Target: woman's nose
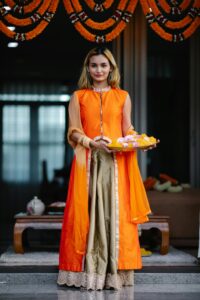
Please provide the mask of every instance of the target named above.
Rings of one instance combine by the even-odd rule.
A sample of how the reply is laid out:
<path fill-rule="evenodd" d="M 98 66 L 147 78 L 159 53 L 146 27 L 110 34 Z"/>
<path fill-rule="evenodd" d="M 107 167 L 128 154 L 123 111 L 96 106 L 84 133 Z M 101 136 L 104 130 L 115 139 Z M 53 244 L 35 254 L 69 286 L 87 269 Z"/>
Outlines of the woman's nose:
<path fill-rule="evenodd" d="M 100 72 L 101 70 L 101 66 L 97 66 L 97 72 Z"/>

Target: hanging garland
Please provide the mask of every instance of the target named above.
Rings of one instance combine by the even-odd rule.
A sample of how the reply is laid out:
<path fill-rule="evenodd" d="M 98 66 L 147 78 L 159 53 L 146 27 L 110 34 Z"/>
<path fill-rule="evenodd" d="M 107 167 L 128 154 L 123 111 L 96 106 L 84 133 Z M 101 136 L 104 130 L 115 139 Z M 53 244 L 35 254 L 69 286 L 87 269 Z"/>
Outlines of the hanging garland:
<path fill-rule="evenodd" d="M 63 0 L 65 8 L 67 12 L 72 23 L 80 34 L 85 38 L 90 41 L 100 43 L 107 42 L 112 40 L 124 29 L 126 25 L 130 20 L 130 19 L 138 1 L 139 0 L 132 0 L 120 1 L 118 6 L 114 14 L 107 20 L 99 23 L 91 20 L 83 10 L 78 0 L 72 1 Z M 102 30 L 109 29 L 107 28 L 112 27 L 109 33 L 102 34 Z M 94 29 L 101 31 L 100 34 L 93 34 Z"/>
<path fill-rule="evenodd" d="M 26 3 L 29 1 L 25 1 L 24 5 L 22 4 L 16 4 L 16 1 L 10 0 L 4 0 L 5 4 L 9 6 L 14 13 L 18 13 L 19 14 L 24 15 L 31 12 L 36 10 L 41 4 L 41 2 L 45 2 L 42 0 L 34 0 L 29 3 Z"/>
<path fill-rule="evenodd" d="M 48 0 L 44 1 L 38 10 L 39 11 L 34 12 L 30 17 L 24 19 L 13 17 L 10 13 L 10 11 L 6 11 L 8 12 L 4 15 L 3 16 L 4 20 L 5 20 L 10 24 L 16 26 L 26 26 L 30 25 L 39 21 L 48 9 L 50 6 L 52 0 Z M 0 8 L 1 10 L 1 6 Z"/>
<path fill-rule="evenodd" d="M 85 0 L 85 2 L 90 8 L 92 10 L 96 12 L 102 12 L 106 10 L 111 7 L 114 2 L 114 0 L 106 0 L 101 2 L 103 3 L 97 3 L 93 0 Z"/>
<path fill-rule="evenodd" d="M 113 16 L 117 15 L 116 16 L 121 14 L 125 9 L 127 5 L 128 1 L 129 0 L 120 0 L 117 8 L 113 15 L 107 20 L 103 22 L 96 22 L 91 19 L 87 16 L 83 10 L 82 6 L 80 5 L 79 0 L 73 0 L 72 3 L 74 10 L 79 17 L 82 22 L 86 25 L 92 29 L 97 30 L 105 30 L 114 25 L 118 22 L 119 19 L 116 17 L 114 18 Z"/>
<path fill-rule="evenodd" d="M 130 20 L 139 0 L 106 0 L 102 1 L 90 0 L 63 0 L 64 6 L 69 16 L 71 22 L 79 33 L 86 39 L 92 42 L 101 43 L 112 41 L 122 32 Z M 151 28 L 162 38 L 172 42 L 177 42 L 182 41 L 191 36 L 200 25 L 200 0 L 140 0 L 141 5 L 147 20 Z M 59 0 L 5 0 L 0 2 L 0 30 L 10 38 L 22 41 L 32 39 L 41 33 L 52 19 L 57 8 Z M 27 32 L 23 33 L 17 31 L 11 31 L 7 26 L 12 25 L 19 27 L 24 27 L 29 26 Z M 103 21 L 99 22 L 94 19 L 97 15 L 96 13 L 105 13 L 110 13 L 110 17 Z M 91 11 L 91 15 L 87 15 L 80 2 L 89 7 L 87 11 Z M 9 6 L 10 10 L 6 10 L 5 6 Z M 113 4 L 116 9 L 113 11 Z M 30 26 L 35 27 L 30 30 Z"/>
<path fill-rule="evenodd" d="M 155 0 L 150 0 L 148 1 L 156 18 L 160 24 L 164 24 L 164 26 L 165 26 L 172 29 L 177 29 L 182 28 L 190 24 L 195 18 L 198 12 L 198 6 L 200 2 L 199 0 L 195 0 L 194 3 L 194 7 L 193 7 L 190 9 L 185 17 L 179 21 L 171 21 L 166 19 L 168 18 L 164 17 L 156 4 Z M 161 4 L 161 1 L 160 2 Z"/>
<path fill-rule="evenodd" d="M 163 1 L 160 1 L 159 5 L 166 13 L 174 15 L 179 14 L 179 15 L 185 10 L 192 4 L 193 0 L 183 0 L 179 5 L 177 1 L 173 0 L 170 1 L 172 5 L 170 6 L 166 0 L 161 0 Z"/>
<path fill-rule="evenodd" d="M 42 32 L 50 22 L 52 19 L 54 15 L 58 5 L 59 0 L 51 0 L 51 5 L 50 3 L 49 7 L 43 15 L 41 19 L 40 18 L 40 23 L 33 29 L 25 33 L 18 32 L 14 31 L 11 31 L 1 20 L 0 23 L 0 31 L 1 31 L 10 38 L 11 38 L 17 41 L 22 41 L 29 40 L 34 38 Z M 3 16 L 1 12 L 1 7 L 0 9 L 0 15 L 2 15 Z"/>
<path fill-rule="evenodd" d="M 14 2 L 18 5 L 25 5 L 33 1 L 34 0 L 14 0 Z M 4 0 L 4 2 L 5 2 L 5 1 Z"/>
<path fill-rule="evenodd" d="M 186 16 L 184 16 L 181 20 L 177 21 L 170 21 L 171 15 L 167 16 L 163 15 L 158 7 L 162 4 L 162 8 L 165 9 L 166 1 L 159 1 L 159 6 L 155 0 L 140 0 L 144 13 L 149 24 L 154 31 L 160 36 L 164 39 L 169 41 L 176 42 L 182 41 L 191 36 L 198 27 L 200 23 L 199 16 L 200 1 L 198 0 L 193 1 L 193 4 L 188 11 Z M 186 2 L 182 7 L 186 8 Z M 179 8 L 180 11 L 183 8 Z M 179 16 L 182 17 L 182 14 Z M 171 14 L 171 9 L 170 12 Z"/>

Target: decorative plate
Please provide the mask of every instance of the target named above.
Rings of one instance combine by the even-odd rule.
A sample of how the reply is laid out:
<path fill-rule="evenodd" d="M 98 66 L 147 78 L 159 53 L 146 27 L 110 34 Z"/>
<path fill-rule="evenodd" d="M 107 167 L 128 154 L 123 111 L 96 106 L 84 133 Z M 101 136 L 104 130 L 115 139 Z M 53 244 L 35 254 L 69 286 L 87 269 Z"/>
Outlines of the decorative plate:
<path fill-rule="evenodd" d="M 125 151 L 125 152 L 129 151 L 133 151 L 137 149 L 144 149 L 148 147 L 153 146 L 158 143 L 159 143 L 159 140 L 158 140 L 152 136 L 150 137 L 149 137 L 145 134 L 140 134 L 142 135 L 136 134 L 132 135 L 128 135 L 124 137 L 121 137 L 117 139 L 112 141 L 111 143 L 107 145 L 109 149 L 119 151 Z"/>

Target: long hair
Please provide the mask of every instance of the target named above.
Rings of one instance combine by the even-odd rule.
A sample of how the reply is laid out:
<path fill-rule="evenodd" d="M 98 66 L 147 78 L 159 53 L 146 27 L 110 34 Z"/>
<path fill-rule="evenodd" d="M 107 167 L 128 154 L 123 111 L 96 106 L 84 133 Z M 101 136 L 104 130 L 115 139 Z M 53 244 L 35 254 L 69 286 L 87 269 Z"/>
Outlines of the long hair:
<path fill-rule="evenodd" d="M 92 79 L 88 71 L 89 62 L 91 57 L 97 55 L 104 55 L 108 60 L 110 64 L 111 68 L 110 75 L 109 73 L 108 80 L 108 85 L 115 88 L 119 88 L 120 82 L 120 76 L 118 68 L 115 60 L 110 50 L 104 47 L 98 47 L 90 50 L 85 59 L 83 65 L 81 74 L 78 83 L 79 88 L 82 89 L 92 88 Z"/>

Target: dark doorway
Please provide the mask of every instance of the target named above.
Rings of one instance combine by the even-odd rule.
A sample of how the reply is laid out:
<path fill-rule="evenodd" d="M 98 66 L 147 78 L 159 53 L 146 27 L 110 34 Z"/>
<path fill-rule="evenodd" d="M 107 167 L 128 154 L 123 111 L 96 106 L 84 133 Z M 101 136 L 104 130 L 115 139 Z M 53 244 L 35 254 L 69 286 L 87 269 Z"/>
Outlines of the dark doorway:
<path fill-rule="evenodd" d="M 189 102 L 190 92 L 189 81 L 190 75 L 189 70 L 190 44 L 188 39 L 182 43 L 175 44 L 165 41 L 155 34 L 152 30 L 148 28 L 148 71 L 147 86 L 148 132 L 159 138 L 161 142 L 157 150 L 148 152 L 148 176 L 157 176 L 161 173 L 166 173 L 171 176 L 177 178 L 181 183 L 190 181 L 189 174 Z"/>

